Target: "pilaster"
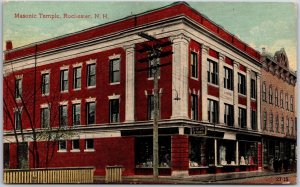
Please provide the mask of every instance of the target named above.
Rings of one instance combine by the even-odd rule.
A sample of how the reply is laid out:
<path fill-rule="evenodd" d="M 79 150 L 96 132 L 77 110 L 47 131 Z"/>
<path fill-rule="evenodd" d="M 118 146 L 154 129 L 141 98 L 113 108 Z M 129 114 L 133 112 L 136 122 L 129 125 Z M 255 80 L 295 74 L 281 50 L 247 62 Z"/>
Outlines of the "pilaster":
<path fill-rule="evenodd" d="M 251 93 L 250 95 L 251 91 L 251 72 L 252 72 L 250 68 L 247 68 L 247 73 L 246 77 L 247 81 L 246 87 L 247 97 L 247 111 L 246 109 L 247 115 L 246 115 L 247 117 L 247 129 L 251 129 Z"/>
<path fill-rule="evenodd" d="M 219 68 L 219 94 L 220 98 L 219 103 L 219 122 L 220 124 L 224 124 L 224 109 L 225 111 L 224 100 L 222 98 L 224 94 L 224 65 L 225 55 L 221 53 L 219 53 L 218 70 Z"/>
<path fill-rule="evenodd" d="M 125 109 L 126 107 L 125 114 L 125 122 L 131 122 L 135 121 L 135 91 L 134 87 L 135 83 L 135 77 L 134 73 L 135 65 L 135 54 L 134 45 L 127 45 L 123 47 L 125 49 L 126 57 L 126 68 L 125 95 Z"/>
<path fill-rule="evenodd" d="M 257 85 L 257 130 L 260 131 L 261 131 L 261 74 L 257 73 L 257 81 L 256 79 Z"/>
<path fill-rule="evenodd" d="M 176 92 L 172 92 L 172 114 L 171 118 L 176 119 L 181 118 L 188 119 L 188 84 L 188 69 L 189 63 L 188 59 L 189 55 L 189 49 L 188 49 L 190 38 L 186 37 L 183 33 L 178 35 L 170 38 L 173 43 L 173 57 L 172 62 L 173 60 L 172 69 L 172 90 L 176 90 L 178 93 L 181 100 L 175 100 L 176 96 Z"/>
<path fill-rule="evenodd" d="M 208 64 L 207 62 L 209 47 L 203 44 L 202 45 L 202 54 L 201 73 L 201 77 L 202 83 L 201 81 L 202 99 L 202 107 L 201 105 L 202 113 L 202 121 L 204 122 L 208 122 L 208 105 L 207 96 L 208 92 L 207 85 L 207 64 Z"/>
<path fill-rule="evenodd" d="M 234 126 L 237 127 L 239 126 L 238 121 L 239 110 L 238 109 L 238 96 L 239 98 L 238 93 L 238 75 L 239 63 L 236 61 L 234 61 L 233 72 L 233 81 L 234 89 L 233 94 L 234 98 L 233 96 L 234 112 Z"/>

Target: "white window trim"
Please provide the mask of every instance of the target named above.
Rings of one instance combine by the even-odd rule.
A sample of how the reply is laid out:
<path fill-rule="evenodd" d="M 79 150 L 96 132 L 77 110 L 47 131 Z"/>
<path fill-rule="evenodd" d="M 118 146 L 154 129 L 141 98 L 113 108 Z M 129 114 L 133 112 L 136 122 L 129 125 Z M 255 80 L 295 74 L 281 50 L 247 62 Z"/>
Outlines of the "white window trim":
<path fill-rule="evenodd" d="M 41 104 L 40 107 L 41 108 L 49 108 L 49 104 L 47 103 L 43 103 L 45 104 Z"/>
<path fill-rule="evenodd" d="M 111 100 L 116 99 L 120 99 L 120 95 L 116 95 L 115 94 L 108 96 L 108 99 Z"/>
<path fill-rule="evenodd" d="M 87 61 L 86 60 L 86 65 L 95 64 L 96 64 L 97 59 L 91 59 Z"/>
<path fill-rule="evenodd" d="M 91 98 L 93 97 L 90 97 L 85 99 L 86 101 L 86 103 L 92 102 L 96 102 L 96 98 L 95 97 Z"/>
<path fill-rule="evenodd" d="M 82 62 L 78 63 L 77 61 L 74 65 L 73 63 L 72 66 L 73 68 L 82 67 Z"/>
<path fill-rule="evenodd" d="M 120 84 L 120 80 L 119 82 L 115 82 L 109 84 L 111 85 L 116 85 Z"/>
<path fill-rule="evenodd" d="M 116 59 L 120 59 L 121 58 L 121 54 L 115 54 L 114 52 L 114 54 L 108 57 L 110 61 L 111 60 Z"/>
<path fill-rule="evenodd" d="M 148 77 L 147 80 L 154 80 L 154 77 Z M 160 79 L 160 76 L 158 76 L 158 79 Z"/>
<path fill-rule="evenodd" d="M 60 67 L 60 70 L 69 70 L 69 65 L 64 65 Z"/>
<path fill-rule="evenodd" d="M 67 152 L 67 141 L 65 140 L 58 140 L 61 141 L 65 141 L 66 145 L 66 148 L 64 149 L 60 149 L 60 145 L 58 141 L 58 151 L 57 152 L 63 153 Z"/>
<path fill-rule="evenodd" d="M 80 104 L 81 102 L 81 100 L 80 99 L 76 99 L 71 101 L 73 105 L 74 104 Z"/>

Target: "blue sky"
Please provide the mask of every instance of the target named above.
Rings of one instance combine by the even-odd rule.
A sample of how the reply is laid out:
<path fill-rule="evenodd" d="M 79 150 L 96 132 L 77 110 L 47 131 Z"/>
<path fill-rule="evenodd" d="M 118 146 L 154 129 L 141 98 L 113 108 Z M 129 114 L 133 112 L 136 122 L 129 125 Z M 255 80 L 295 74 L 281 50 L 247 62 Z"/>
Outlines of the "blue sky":
<path fill-rule="evenodd" d="M 50 38 L 77 31 L 108 22 L 128 16 L 128 15 L 135 14 L 170 4 L 173 1 L 164 1 L 148 2 L 144 1 L 118 2 L 114 1 L 108 2 L 63 2 L 53 1 L 49 2 L 7 1 L 3 3 L 3 47 L 6 40 L 12 40 L 15 47 Z M 266 2 L 262 3 L 244 2 L 194 2 L 189 2 L 191 7 L 204 14 L 212 20 L 240 38 L 240 39 L 261 52 L 261 47 L 266 47 L 267 51 L 273 53 L 283 47 L 285 48 L 289 59 L 291 68 L 296 71 L 297 47 L 297 8 L 296 4 L 289 2 Z M 64 13 L 71 14 L 106 14 L 108 18 L 100 19 L 53 19 L 27 18 L 21 19 L 15 18 L 15 13 L 26 14 L 57 14 L 62 16 Z"/>

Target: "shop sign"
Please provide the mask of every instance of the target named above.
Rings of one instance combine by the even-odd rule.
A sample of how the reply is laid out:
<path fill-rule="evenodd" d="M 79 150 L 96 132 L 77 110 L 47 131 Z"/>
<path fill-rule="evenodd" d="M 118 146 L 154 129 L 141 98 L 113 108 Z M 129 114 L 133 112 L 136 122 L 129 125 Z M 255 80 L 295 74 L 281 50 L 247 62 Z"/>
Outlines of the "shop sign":
<path fill-rule="evenodd" d="M 191 133 L 194 135 L 206 135 L 207 130 L 206 126 L 201 126 L 203 125 L 195 127 L 194 127 L 191 129 Z"/>

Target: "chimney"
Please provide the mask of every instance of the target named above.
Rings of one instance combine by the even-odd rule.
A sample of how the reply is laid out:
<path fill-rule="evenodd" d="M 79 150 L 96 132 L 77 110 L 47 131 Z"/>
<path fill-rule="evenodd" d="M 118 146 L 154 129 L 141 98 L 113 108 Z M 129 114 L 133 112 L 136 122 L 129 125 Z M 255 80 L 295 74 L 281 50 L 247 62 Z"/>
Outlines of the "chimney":
<path fill-rule="evenodd" d="M 265 47 L 262 47 L 262 54 L 266 53 L 266 51 Z"/>
<path fill-rule="evenodd" d="M 11 40 L 7 40 L 6 43 L 6 50 L 11 50 L 13 48 L 12 41 Z"/>

